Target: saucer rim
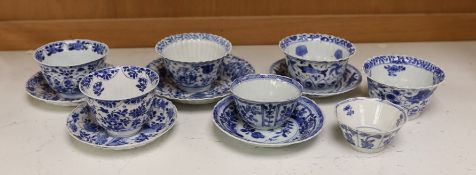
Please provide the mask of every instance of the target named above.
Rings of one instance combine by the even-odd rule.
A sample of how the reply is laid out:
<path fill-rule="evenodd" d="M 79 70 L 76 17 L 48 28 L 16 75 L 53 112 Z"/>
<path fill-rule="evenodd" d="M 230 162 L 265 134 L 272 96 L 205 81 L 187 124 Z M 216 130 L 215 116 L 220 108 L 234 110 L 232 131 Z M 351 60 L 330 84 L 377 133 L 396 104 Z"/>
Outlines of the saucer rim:
<path fill-rule="evenodd" d="M 30 93 L 31 92 L 27 89 L 28 83 L 28 82 L 32 81 L 32 80 L 35 76 L 39 76 L 45 81 L 46 81 L 43 76 L 38 75 L 43 73 L 41 71 L 37 71 L 36 73 L 29 77 L 25 83 L 25 89 L 27 94 L 37 100 L 50 104 L 58 106 L 77 106 L 84 102 L 85 102 L 86 98 L 85 97 L 75 100 L 68 101 L 60 100 L 50 100 L 41 98 Z M 108 63 L 105 62 L 105 67 L 103 68 L 112 67 L 115 65 Z"/>
<path fill-rule="evenodd" d="M 263 147 L 281 147 L 302 143 L 308 141 L 318 136 L 323 130 L 326 124 L 325 116 L 318 104 L 313 100 L 307 97 L 303 96 L 302 96 L 297 100 L 307 100 L 313 104 L 321 114 L 323 120 L 322 121 L 322 127 L 320 127 L 318 131 L 311 136 L 307 138 L 293 142 L 283 143 L 261 143 L 255 142 L 241 138 L 238 137 L 226 131 L 221 127 L 219 125 L 216 120 L 215 111 L 217 111 L 216 107 L 220 104 L 224 103 L 228 100 L 229 101 L 233 101 L 232 96 L 231 96 L 224 98 L 218 102 L 217 103 L 214 107 L 212 112 L 213 120 L 214 125 L 218 128 L 224 133 L 234 139 L 244 143 L 256 146 Z M 257 130 L 261 130 L 256 128 L 255 128 Z"/>
<path fill-rule="evenodd" d="M 150 139 L 137 143 L 133 143 L 122 145 L 113 146 L 99 145 L 88 142 L 87 142 L 76 137 L 72 132 L 68 126 L 68 120 L 70 117 L 71 113 L 87 105 L 86 103 L 83 103 L 79 105 L 70 112 L 66 118 L 66 123 L 65 128 L 70 136 L 81 143 L 89 145 L 93 147 L 94 147 L 107 150 L 123 150 L 132 149 L 147 145 L 147 144 L 152 142 L 154 141 L 169 131 L 174 127 L 177 122 L 177 119 L 178 111 L 175 105 L 169 100 L 156 95 L 154 98 L 160 98 L 169 102 L 173 108 L 175 112 L 173 117 L 174 121 L 170 124 L 166 126 L 168 127 L 160 133 Z M 132 137 L 138 134 L 134 134 L 134 135 L 128 137 Z M 141 129 L 138 133 L 140 133 Z"/>
<path fill-rule="evenodd" d="M 169 99 L 173 101 L 176 101 L 183 104 L 208 104 L 216 102 L 225 97 L 231 95 L 231 91 L 222 94 L 217 96 L 201 98 L 177 98 L 177 97 L 160 94 L 159 95 L 159 91 L 156 87 L 156 94 L 164 98 Z M 224 59 L 228 57 L 234 57 L 241 60 L 245 62 L 246 67 L 253 69 L 253 73 L 256 73 L 256 70 L 251 63 L 247 61 L 247 60 L 233 54 L 228 54 Z M 163 59 L 162 57 L 158 57 L 158 58 L 152 60 L 151 62 L 147 63 L 145 67 L 147 67 L 152 64 L 155 60 Z M 230 87 L 231 89 L 231 84 Z"/>
<path fill-rule="evenodd" d="M 40 71 L 36 72 L 36 73 L 29 77 L 25 84 L 25 89 L 27 94 L 35 99 L 46 103 L 55 105 L 60 106 L 76 106 L 80 104 L 86 100 L 83 98 L 78 99 L 74 100 L 67 101 L 63 100 L 52 100 L 41 98 L 32 94 L 27 88 L 28 84 L 28 82 L 32 81 L 34 77 L 39 76 L 45 81 L 42 75 L 41 76 L 42 72 Z"/>
<path fill-rule="evenodd" d="M 354 66 L 350 64 L 347 64 L 346 70 L 348 69 L 354 69 L 360 76 L 358 77 L 360 77 L 355 85 L 355 86 L 352 87 L 348 89 L 341 91 L 329 93 L 321 93 L 305 91 L 304 90 L 306 90 L 306 88 L 302 88 L 304 89 L 303 92 L 303 94 L 312 98 L 321 98 L 333 96 L 342 94 L 353 90 L 360 86 L 361 82 L 362 84 L 363 77 L 361 72 Z M 282 58 L 272 63 L 268 70 L 270 74 L 276 74 L 276 73 L 273 68 L 277 65 L 282 64 L 281 62 L 285 62 L 286 60 L 286 58 Z M 290 76 L 285 76 L 288 77 Z"/>

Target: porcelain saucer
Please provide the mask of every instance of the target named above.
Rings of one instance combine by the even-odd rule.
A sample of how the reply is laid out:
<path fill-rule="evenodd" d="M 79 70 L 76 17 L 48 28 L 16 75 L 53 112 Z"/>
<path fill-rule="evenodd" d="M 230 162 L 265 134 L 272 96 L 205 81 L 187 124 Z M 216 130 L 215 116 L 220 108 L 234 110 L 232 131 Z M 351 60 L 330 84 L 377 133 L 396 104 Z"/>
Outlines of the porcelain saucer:
<path fill-rule="evenodd" d="M 214 108 L 213 113 L 213 120 L 216 126 L 222 131 L 233 138 L 252 145 L 263 147 L 280 147 L 300 143 L 311 139 L 319 134 L 323 127 L 324 123 L 324 116 L 317 104 L 313 101 L 306 97 L 300 97 L 298 100 L 298 104 L 291 118 L 286 121 L 281 127 L 268 130 L 262 130 L 256 129 L 247 124 L 244 124 L 236 110 L 233 97 L 229 96 L 218 102 Z"/>
<path fill-rule="evenodd" d="M 322 91 L 318 90 L 304 89 L 303 94 L 307 96 L 312 98 L 325 97 L 332 96 L 348 92 L 358 87 L 362 80 L 362 76 L 358 69 L 351 65 L 352 64 L 347 64 L 347 66 L 343 76 L 344 76 L 340 82 L 336 84 L 335 88 L 328 90 Z M 272 74 L 276 74 L 290 77 L 289 76 L 285 59 L 280 59 L 272 64 L 269 71 Z"/>
<path fill-rule="evenodd" d="M 161 58 L 154 60 L 146 66 L 146 67 L 158 72 L 161 78 L 156 90 L 159 95 L 168 99 L 182 103 L 187 104 L 206 104 L 215 102 L 224 97 L 230 94 L 229 89 L 233 80 L 239 77 L 249 74 L 255 73 L 254 68 L 245 60 L 236 56 L 230 54 L 224 58 L 224 62 L 222 66 L 219 71 L 219 76 L 212 86 L 211 89 L 203 92 L 196 92 L 192 93 L 181 90 L 168 78 L 166 69 Z"/>
<path fill-rule="evenodd" d="M 90 113 L 89 108 L 86 103 L 83 103 L 74 109 L 72 113 L 68 116 L 66 125 L 68 132 L 72 137 L 81 142 L 92 146 L 106 149 L 117 150 L 130 149 L 142 146 L 153 141 L 163 135 L 173 127 L 177 118 L 177 108 L 169 101 L 157 96 L 153 102 L 152 110 L 148 112 L 151 117 L 149 122 L 145 124 L 141 130 L 137 134 L 127 137 L 115 137 L 109 136 L 103 128 L 97 124 L 95 117 Z"/>
<path fill-rule="evenodd" d="M 65 98 L 61 96 L 49 86 L 47 82 L 44 78 L 41 71 L 39 71 L 27 80 L 26 86 L 26 90 L 27 94 L 36 99 L 50 104 L 61 106 L 76 106 L 82 102 L 85 100 L 83 98 L 79 99 L 71 99 Z M 111 67 L 112 65 L 106 63 L 106 67 Z"/>

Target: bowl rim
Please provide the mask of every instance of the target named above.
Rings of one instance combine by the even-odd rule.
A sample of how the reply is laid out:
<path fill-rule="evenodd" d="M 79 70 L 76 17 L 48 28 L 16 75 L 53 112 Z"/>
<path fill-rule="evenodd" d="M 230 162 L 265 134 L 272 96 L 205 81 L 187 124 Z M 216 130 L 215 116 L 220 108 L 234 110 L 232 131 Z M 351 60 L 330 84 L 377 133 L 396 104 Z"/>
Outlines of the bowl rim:
<path fill-rule="evenodd" d="M 334 35 L 318 33 L 297 33 L 299 34 L 295 34 L 287 36 L 282 39 L 278 42 L 278 45 L 281 51 L 286 55 L 286 60 L 288 55 L 289 56 L 290 56 L 297 59 L 317 63 L 333 63 L 343 61 L 348 61 L 351 57 L 357 53 L 357 49 L 353 43 L 348 40 Z M 324 37 L 335 38 L 344 42 L 350 44 L 350 47 L 344 46 L 334 43 L 333 44 L 340 46 L 348 50 L 349 55 L 346 57 L 336 60 L 310 60 L 299 57 L 293 56 L 287 53 L 286 49 L 289 45 L 285 47 L 284 48 L 284 44 L 290 37 L 307 36 L 305 35 L 312 36 L 318 36 L 318 38 Z M 307 41 L 310 41 L 315 40 L 315 37 L 313 40 L 312 38 Z M 333 42 L 329 42 L 325 41 L 328 43 L 332 43 Z"/>
<path fill-rule="evenodd" d="M 431 62 L 426 59 L 421 58 L 413 56 L 401 54 L 382 54 L 384 55 L 379 55 L 373 56 L 364 61 L 364 62 L 362 66 L 362 72 L 365 74 L 366 78 L 371 80 L 377 83 L 382 84 L 389 87 L 397 89 L 412 90 L 420 90 L 436 88 L 444 82 L 446 81 L 446 74 L 442 68 L 441 70 L 441 66 L 438 65 Z M 409 58 L 416 59 L 416 60 L 425 62 L 440 70 L 442 73 L 442 77 L 443 77 L 441 81 L 435 84 L 427 86 L 415 87 L 399 87 L 394 85 L 390 85 L 377 80 L 369 75 L 367 70 L 371 70 L 365 68 L 365 64 L 369 63 L 370 61 L 380 57 L 389 57 L 389 56 Z M 417 67 L 417 68 L 422 69 L 421 67 Z M 434 73 L 432 77 L 435 77 Z M 408 65 L 413 65 L 411 64 L 405 64 Z"/>
<path fill-rule="evenodd" d="M 353 97 L 355 98 L 351 98 L 338 102 L 335 107 L 336 117 L 337 121 L 339 125 L 346 125 L 346 126 L 355 130 L 359 132 L 371 134 L 384 134 L 384 135 L 392 133 L 400 129 L 408 120 L 408 116 L 404 108 L 395 104 L 394 104 L 387 100 L 383 100 L 378 98 L 360 97 Z M 403 115 L 403 119 L 402 123 L 398 126 L 391 129 L 387 131 L 376 132 L 374 131 L 363 131 L 357 128 L 348 125 L 343 123 L 339 119 L 337 110 L 339 106 L 346 104 L 353 101 L 375 101 L 375 102 L 387 104 L 394 107 L 399 110 L 402 114 Z"/>
<path fill-rule="evenodd" d="M 227 39 L 221 36 L 209 33 L 199 32 L 192 32 L 188 33 L 182 33 L 170 35 L 164 38 L 163 38 L 156 43 L 154 48 L 155 52 L 159 55 L 159 57 L 163 58 L 169 61 L 186 64 L 197 64 L 213 62 L 222 59 L 228 55 L 229 55 L 232 49 L 232 43 Z M 216 40 L 221 40 L 226 44 L 224 45 L 212 40 L 208 40 L 208 41 L 212 41 L 220 45 L 221 46 L 223 46 L 225 51 L 223 56 L 221 57 L 210 60 L 202 61 L 193 61 L 187 62 L 189 61 L 183 61 L 175 60 L 168 58 L 163 55 L 163 51 L 159 50 L 159 48 L 165 49 L 166 47 L 167 46 L 180 40 L 174 38 L 178 36 L 182 36 L 186 35 L 193 35 L 197 36 L 204 35 L 212 37 L 218 39 Z M 168 43 L 167 44 L 167 40 L 172 40 L 172 42 Z M 164 44 L 164 47 L 159 45 Z"/>
<path fill-rule="evenodd" d="M 106 57 L 109 51 L 109 46 L 106 44 L 102 42 L 97 41 L 88 39 L 83 39 L 77 38 L 75 39 L 69 39 L 53 41 L 42 45 L 35 49 L 33 55 L 33 60 L 34 60 L 38 63 L 43 66 L 56 67 L 69 67 L 80 66 L 88 64 L 102 59 Z M 92 43 L 96 43 L 105 47 L 104 52 L 103 54 L 97 54 L 101 56 L 91 61 L 79 64 L 74 64 L 62 66 L 47 64 L 44 63 L 39 61 L 36 57 L 37 53 L 41 50 L 44 50 L 46 46 L 56 43 L 62 43 L 60 42 L 67 43 L 75 42 L 77 41 L 86 41 Z"/>
<path fill-rule="evenodd" d="M 249 103 L 264 104 L 265 104 L 286 103 L 298 100 L 302 95 L 303 91 L 303 86 L 297 81 L 291 78 L 284 76 L 273 74 L 259 74 L 253 73 L 255 74 L 249 74 L 235 79 L 232 83 L 230 87 L 230 93 L 233 97 L 238 99 Z M 287 83 L 293 86 L 299 91 L 299 95 L 298 95 L 294 98 L 286 100 L 276 101 L 258 101 L 247 99 L 245 99 L 235 94 L 233 90 L 239 85 L 244 82 L 248 81 L 254 79 L 268 79 L 280 81 Z"/>
<path fill-rule="evenodd" d="M 96 71 L 90 73 L 81 79 L 81 80 L 78 85 L 81 92 L 84 95 L 88 98 L 96 100 L 105 101 L 118 101 L 136 98 L 141 97 L 147 95 L 152 92 L 153 93 L 155 94 L 155 90 L 159 83 L 160 79 L 159 74 L 154 71 L 148 68 L 140 66 L 128 65 L 122 65 L 120 66 L 106 67 L 101 69 L 95 70 Z M 109 99 L 103 99 L 91 96 L 89 93 L 84 92 L 82 82 L 85 81 L 86 78 L 90 76 L 94 76 L 94 73 L 98 71 L 109 69 L 121 69 L 124 67 L 134 67 L 143 68 L 148 70 L 157 76 L 157 81 L 151 81 L 155 83 L 151 85 L 154 87 L 149 90 L 144 92 L 143 91 L 140 95 L 136 95 L 132 97 L 117 98 Z"/>

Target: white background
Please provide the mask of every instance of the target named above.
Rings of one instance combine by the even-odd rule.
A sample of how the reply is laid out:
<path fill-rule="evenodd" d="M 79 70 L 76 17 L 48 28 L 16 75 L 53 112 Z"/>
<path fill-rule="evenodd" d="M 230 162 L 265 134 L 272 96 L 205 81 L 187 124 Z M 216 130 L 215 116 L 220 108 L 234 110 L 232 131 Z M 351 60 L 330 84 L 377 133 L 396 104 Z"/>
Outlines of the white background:
<path fill-rule="evenodd" d="M 357 53 L 350 59 L 350 63 L 360 69 L 365 59 L 375 55 L 392 53 L 409 55 L 426 58 L 432 62 L 441 66 L 447 74 L 446 81 L 438 88 L 425 112 L 418 119 L 408 122 L 402 129 L 391 145 L 381 153 L 371 154 L 360 153 L 353 150 L 347 144 L 336 126 L 334 107 L 335 103 L 350 97 L 367 96 L 367 84 L 365 78 L 359 88 L 343 95 L 317 100 L 325 116 L 326 123 L 320 135 L 310 141 L 296 145 L 280 148 L 258 148 L 244 144 L 229 137 L 216 128 L 212 122 L 211 110 L 214 105 L 184 105 L 176 104 L 179 111 L 177 124 L 171 131 L 147 146 L 127 151 L 109 151 L 91 147 L 80 143 L 70 138 L 65 129 L 66 116 L 74 108 L 54 106 L 33 99 L 25 93 L 24 85 L 27 79 L 39 70 L 37 63 L 32 59 L 32 51 L 0 52 L 0 96 L 2 100 L 0 107 L 0 175 L 19 174 L 80 175 L 85 174 L 228 174 L 352 174 L 399 174 L 476 174 L 476 93 L 476 42 L 439 42 L 437 43 L 413 43 L 357 44 Z M 270 64 L 284 56 L 277 46 L 234 46 L 232 53 L 249 61 L 256 69 L 258 73 L 267 73 Z M 157 57 L 152 47 L 139 49 L 111 49 L 107 61 L 115 65 L 145 65 Z"/>

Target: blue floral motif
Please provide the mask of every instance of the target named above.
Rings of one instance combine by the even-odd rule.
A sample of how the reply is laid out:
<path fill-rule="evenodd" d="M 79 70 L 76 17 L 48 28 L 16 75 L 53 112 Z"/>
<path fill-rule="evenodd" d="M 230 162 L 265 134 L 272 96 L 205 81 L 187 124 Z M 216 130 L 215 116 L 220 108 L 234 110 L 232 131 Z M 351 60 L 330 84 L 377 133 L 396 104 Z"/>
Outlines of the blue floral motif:
<path fill-rule="evenodd" d="M 265 138 L 265 137 L 261 132 L 257 132 L 255 128 L 254 128 L 248 124 L 244 123 L 246 124 L 244 124 L 242 129 L 240 129 L 240 131 L 246 134 L 252 134 L 250 135 L 254 138 L 260 139 L 258 138 Z"/>
<path fill-rule="evenodd" d="M 43 50 L 37 50 L 39 51 L 35 52 L 35 59 L 39 61 L 40 62 L 44 61 L 45 57 L 43 54 Z"/>
<path fill-rule="evenodd" d="M 147 84 L 147 79 L 143 78 L 139 78 L 138 80 L 138 84 L 135 86 L 142 92 L 144 92 L 145 88 L 146 90 Z"/>
<path fill-rule="evenodd" d="M 59 42 L 55 42 L 57 43 L 53 43 L 45 46 L 45 51 L 46 49 L 47 56 L 50 56 L 57 53 L 62 52 L 63 52 L 64 48 L 63 50 L 63 44 L 65 43 Z"/>
<path fill-rule="evenodd" d="M 97 77 L 98 77 L 104 80 L 109 80 L 111 79 L 117 74 L 118 70 L 116 69 L 102 69 L 100 70 L 99 70 L 95 72 L 94 71 L 94 76 Z"/>
<path fill-rule="evenodd" d="M 75 42 L 69 43 L 68 46 L 68 50 L 86 50 L 88 49 L 87 46 L 89 43 L 89 42 L 82 40 L 78 40 Z"/>
<path fill-rule="evenodd" d="M 397 74 L 395 73 L 399 72 L 407 70 L 406 69 L 406 67 L 401 65 L 385 65 L 384 68 L 388 71 L 388 75 L 391 76 L 397 76 Z"/>
<path fill-rule="evenodd" d="M 93 91 L 95 95 L 100 96 L 103 91 L 104 91 L 104 87 L 102 86 L 102 82 L 96 82 L 93 86 Z"/>
<path fill-rule="evenodd" d="M 103 54 L 108 51 L 107 50 L 107 49 L 105 45 L 97 43 L 93 43 L 92 49 L 93 47 L 93 52 L 97 53 L 98 54 Z"/>
<path fill-rule="evenodd" d="M 334 54 L 334 57 L 338 60 L 342 58 L 343 58 L 343 53 L 341 49 L 337 49 Z"/>
<path fill-rule="evenodd" d="M 350 105 L 348 105 L 344 107 L 343 110 L 344 111 L 346 111 L 346 115 L 351 116 L 354 114 L 354 111 Z"/>
<path fill-rule="evenodd" d="M 147 111 L 148 110 L 144 107 L 146 106 L 140 105 L 138 108 L 131 110 L 130 109 L 129 116 L 136 117 L 138 117 L 144 115 Z"/>

